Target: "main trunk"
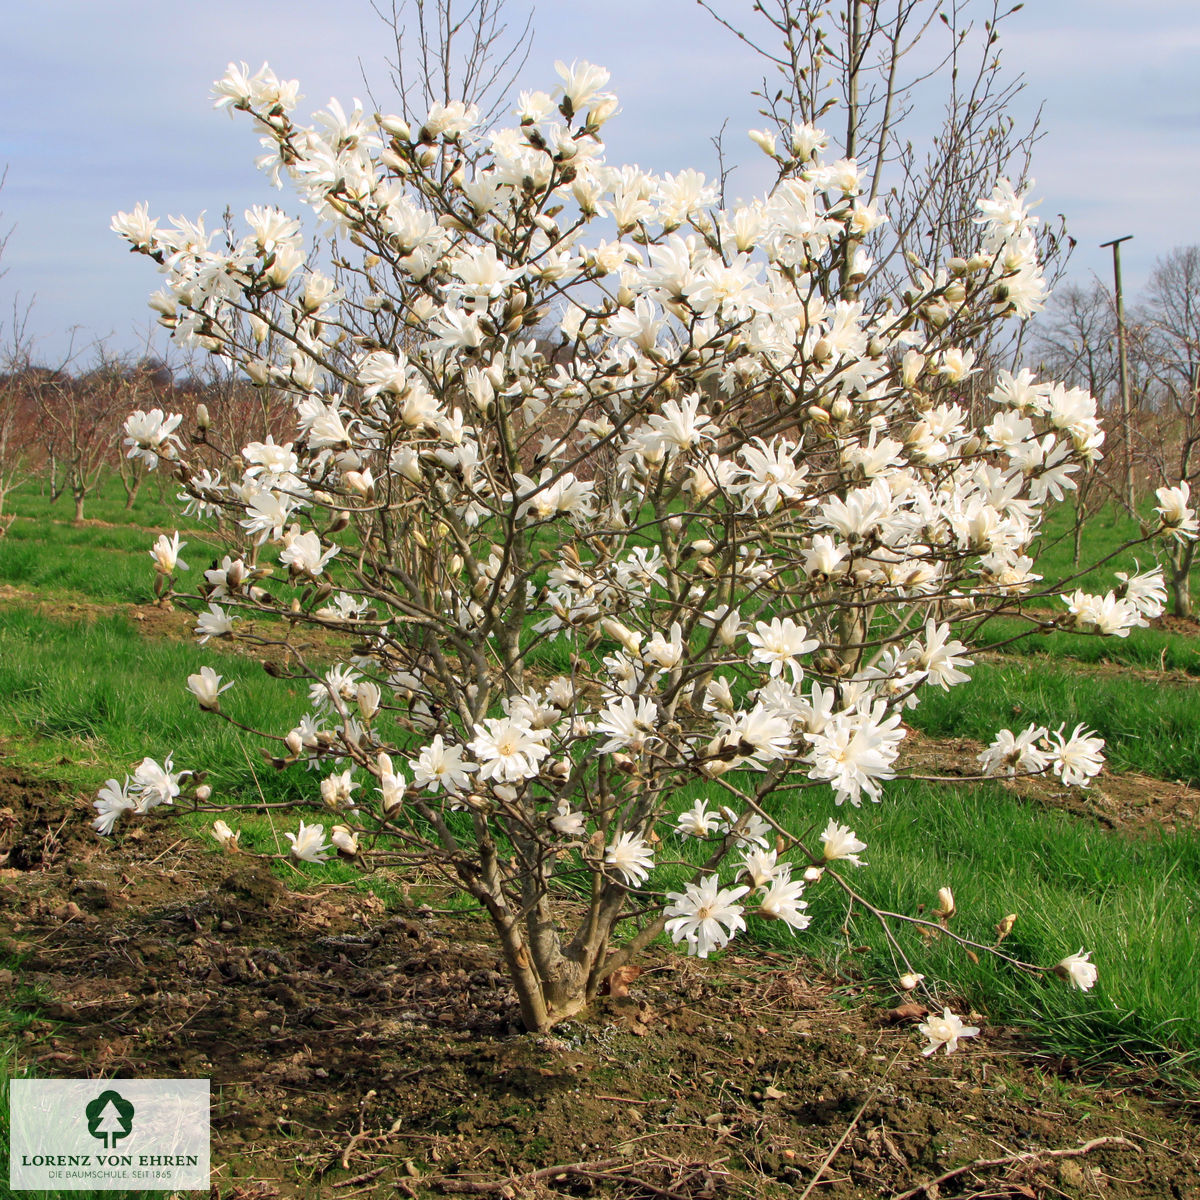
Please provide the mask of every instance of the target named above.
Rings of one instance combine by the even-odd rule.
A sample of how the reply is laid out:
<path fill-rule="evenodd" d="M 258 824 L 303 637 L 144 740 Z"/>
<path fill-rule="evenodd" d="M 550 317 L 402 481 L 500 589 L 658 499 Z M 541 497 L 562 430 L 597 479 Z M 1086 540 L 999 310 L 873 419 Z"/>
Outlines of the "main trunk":
<path fill-rule="evenodd" d="M 1173 576 L 1170 582 L 1171 600 L 1171 611 L 1174 616 L 1186 618 L 1191 617 L 1192 611 L 1190 593 L 1190 573 L 1185 571 Z"/>

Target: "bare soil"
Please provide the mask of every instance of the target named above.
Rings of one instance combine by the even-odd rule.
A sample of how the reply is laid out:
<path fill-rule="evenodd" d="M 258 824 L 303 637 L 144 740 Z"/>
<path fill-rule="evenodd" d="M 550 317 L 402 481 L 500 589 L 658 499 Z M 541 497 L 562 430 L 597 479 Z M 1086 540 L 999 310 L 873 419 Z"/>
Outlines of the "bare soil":
<path fill-rule="evenodd" d="M 728 955 L 704 964 L 661 951 L 587 1016 L 540 1037 L 523 1034 L 495 951 L 479 918 L 412 903 L 391 911 L 374 895 L 346 887 L 302 893 L 240 856 L 201 852 L 166 819 L 104 843 L 87 827 L 87 801 L 0 767 L 0 994 L 10 992 L 10 1036 L 22 1065 L 45 1076 L 142 1075 L 210 1077 L 214 1086 L 213 1200 L 303 1196 L 665 1197 L 669 1200 L 806 1195 L 825 1197 L 1042 1197 L 1183 1198 L 1200 1196 L 1200 1106 L 1123 1076 L 1081 1078 L 1070 1062 L 1049 1060 L 1009 1030 L 992 1025 L 954 1057 L 920 1058 L 919 1013 L 889 1010 L 895 999 L 859 995 L 788 955 Z"/>

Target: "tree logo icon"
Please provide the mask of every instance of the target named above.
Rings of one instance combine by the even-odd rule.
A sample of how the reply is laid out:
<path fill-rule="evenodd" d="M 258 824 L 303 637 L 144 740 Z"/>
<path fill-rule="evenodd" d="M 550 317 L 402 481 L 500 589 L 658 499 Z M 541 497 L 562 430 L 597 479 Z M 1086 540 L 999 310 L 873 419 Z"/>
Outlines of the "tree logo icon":
<path fill-rule="evenodd" d="M 94 1137 L 103 1141 L 105 1149 L 112 1149 L 118 1140 L 130 1135 L 135 1111 L 134 1105 L 117 1092 L 110 1089 L 102 1093 L 88 1104 L 85 1109 L 89 1133 Z"/>

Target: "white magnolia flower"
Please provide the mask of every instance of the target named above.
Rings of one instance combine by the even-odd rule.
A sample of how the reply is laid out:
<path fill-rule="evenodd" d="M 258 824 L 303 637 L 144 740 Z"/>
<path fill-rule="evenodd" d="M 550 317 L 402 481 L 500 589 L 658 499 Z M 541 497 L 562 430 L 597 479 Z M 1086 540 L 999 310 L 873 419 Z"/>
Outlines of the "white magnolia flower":
<path fill-rule="evenodd" d="M 648 697 L 643 697 L 635 701 L 632 697 L 626 696 L 618 700 L 611 701 L 599 714 L 595 724 L 595 733 L 609 735 L 606 741 L 597 747 L 600 754 L 625 749 L 640 752 L 653 737 L 658 723 L 658 708 L 654 700 Z"/>
<path fill-rule="evenodd" d="M 605 863 L 621 876 L 625 884 L 630 887 L 640 886 L 648 877 L 653 865 L 653 852 L 644 839 L 634 832 L 625 832 L 606 848 Z"/>
<path fill-rule="evenodd" d="M 1160 616 L 1165 610 L 1167 594 L 1161 567 L 1148 572 L 1137 574 L 1117 571 L 1116 578 L 1122 582 L 1119 591 L 1123 593 L 1123 599 L 1133 605 L 1142 617 L 1150 621 Z"/>
<path fill-rule="evenodd" d="M 1178 486 L 1158 488 L 1156 494 L 1159 503 L 1155 511 L 1159 516 L 1165 529 L 1177 540 L 1184 541 L 1196 538 L 1200 531 L 1200 525 L 1197 521 L 1195 510 L 1189 505 L 1190 487 L 1187 481 L 1183 481 Z"/>
<path fill-rule="evenodd" d="M 328 563 L 340 550 L 340 546 L 332 545 L 323 551 L 319 537 L 313 530 L 290 538 L 280 554 L 280 563 L 293 569 L 296 573 L 306 575 L 313 578 L 320 575 Z"/>
<path fill-rule="evenodd" d="M 177 772 L 173 771 L 172 755 L 168 755 L 161 766 L 155 759 L 146 756 L 135 770 L 130 791 L 137 795 L 137 812 L 144 813 L 157 806 L 171 804 L 181 791 L 181 779 L 191 771 Z"/>
<path fill-rule="evenodd" d="M 1105 744 L 1104 739 L 1096 736 L 1079 723 L 1070 736 L 1064 736 L 1063 728 L 1049 734 L 1052 769 L 1066 785 L 1086 787 L 1103 768 L 1104 761 L 1102 752 Z"/>
<path fill-rule="evenodd" d="M 181 414 L 165 415 L 162 410 L 156 408 L 148 412 L 137 410 L 128 417 L 124 424 L 125 439 L 124 444 L 129 447 L 128 458 L 141 457 L 151 470 L 158 465 L 159 456 L 174 458 L 181 443 L 174 431 L 183 419 Z"/>
<path fill-rule="evenodd" d="M 483 780 L 494 779 L 502 783 L 513 783 L 532 778 L 539 773 L 539 764 L 550 754 L 550 748 L 545 744 L 551 734 L 548 729 L 533 729 L 527 719 L 511 717 L 497 719 L 489 718 L 474 727 L 476 738 L 467 746 L 479 761 L 479 778 Z"/>
<path fill-rule="evenodd" d="M 751 661 L 768 665 L 771 677 L 779 676 L 785 667 L 789 668 L 794 682 L 799 682 L 804 672 L 798 660 L 819 647 L 819 640 L 808 638 L 806 627 L 788 618 L 774 618 L 769 622 L 758 621 L 747 637 L 752 647 Z"/>
<path fill-rule="evenodd" d="M 929 1056 L 944 1046 L 947 1054 L 957 1049 L 959 1038 L 979 1036 L 980 1028 L 971 1026 L 965 1026 L 960 1018 L 954 1014 L 947 1006 L 941 1016 L 931 1014 L 927 1021 L 918 1026 L 919 1032 L 929 1039 L 929 1045 L 921 1052 L 925 1056 Z"/>
<path fill-rule="evenodd" d="M 857 855 L 866 849 L 866 843 L 859 840 L 849 826 L 839 824 L 831 818 L 822 834 L 823 844 L 823 857 L 825 861 L 844 860 L 857 866 L 865 865 Z"/>
<path fill-rule="evenodd" d="M 213 822 L 212 834 L 222 848 L 229 852 L 239 848 L 240 831 L 235 833 L 223 819 L 218 819 Z"/>
<path fill-rule="evenodd" d="M 340 824 L 332 827 L 330 838 L 332 844 L 340 853 L 350 857 L 356 856 L 358 852 L 358 838 L 355 832 L 348 826 Z"/>
<path fill-rule="evenodd" d="M 441 734 L 436 734 L 428 746 L 422 749 L 412 767 L 414 786 L 437 794 L 439 790 L 455 796 L 469 786 L 472 774 L 478 770 L 477 764 L 463 761 L 463 747 L 458 745 L 445 745 Z"/>
<path fill-rule="evenodd" d="M 341 772 L 332 774 L 321 780 L 320 787 L 323 804 L 332 810 L 353 809 L 354 805 L 352 794 L 360 785 L 352 778 L 353 766 Z"/>
<path fill-rule="evenodd" d="M 885 702 L 881 700 L 866 711 L 836 714 L 826 724 L 822 731 L 809 733 L 813 778 L 827 780 L 835 788 L 835 801 L 840 804 L 847 800 L 858 807 L 864 792 L 871 800 L 878 800 L 881 793 L 881 781 L 894 777 L 893 765 L 904 733 L 899 712 L 887 715 Z"/>
<path fill-rule="evenodd" d="M 186 542 L 181 542 L 179 534 L 177 530 L 169 540 L 165 534 L 160 534 L 149 554 L 155 561 L 156 569 L 159 573 L 169 575 L 177 569 L 182 570 L 188 569 L 187 563 L 179 559 L 179 553 Z"/>
<path fill-rule="evenodd" d="M 1015 735 L 1008 729 L 1000 730 L 991 744 L 977 758 L 985 774 L 1013 776 L 1019 774 L 1036 774 L 1044 771 L 1050 761 L 1050 753 L 1041 742 L 1047 734 L 1046 727 L 1031 725 L 1019 734 Z"/>
<path fill-rule="evenodd" d="M 233 686 L 233 681 L 222 684 L 222 677 L 210 667 L 202 666 L 199 673 L 188 675 L 187 687 L 196 696 L 201 708 L 213 711 L 219 711 L 219 694 Z"/>
<path fill-rule="evenodd" d="M 116 822 L 122 813 L 135 809 L 137 801 L 130 796 L 130 781 L 127 775 L 123 784 L 119 784 L 115 778 L 110 778 L 99 791 L 97 800 L 92 803 L 99 815 L 92 821 L 92 827 L 103 836 L 110 835 Z"/>
<path fill-rule="evenodd" d="M 219 637 L 228 636 L 233 631 L 233 620 L 228 615 L 225 610 L 216 604 L 210 603 L 208 612 L 199 614 L 197 620 L 195 632 L 202 645 L 212 637 Z"/>
<path fill-rule="evenodd" d="M 1054 968 L 1056 974 L 1080 990 L 1089 991 L 1095 984 L 1098 977 L 1097 967 L 1090 960 L 1090 952 L 1084 952 L 1082 947 L 1079 951 L 1062 959 Z"/>
<path fill-rule="evenodd" d="M 808 907 L 806 902 L 801 899 L 805 885 L 803 880 L 791 880 L 785 872 L 780 878 L 775 879 L 760 900 L 759 915 L 766 918 L 781 920 L 797 931 L 807 928 L 812 919 L 801 911 Z"/>
<path fill-rule="evenodd" d="M 329 857 L 329 847 L 325 840 L 324 825 L 318 824 L 307 825 L 301 820 L 297 834 L 285 830 L 285 835 L 292 844 L 291 853 L 297 859 L 313 863 L 324 863 Z"/>
<path fill-rule="evenodd" d="M 788 872 L 788 865 L 777 862 L 777 850 L 755 847 L 745 853 L 736 878 L 747 877 L 750 881 L 753 889 L 767 888 Z"/>
<path fill-rule="evenodd" d="M 721 889 L 716 874 L 707 876 L 700 884 L 691 884 L 681 893 L 667 893 L 670 902 L 663 912 L 667 919 L 665 927 L 675 943 L 686 940 L 689 953 L 703 958 L 726 945 L 739 930 L 744 930 L 743 907 L 735 902 L 751 890 L 748 885 Z"/>
<path fill-rule="evenodd" d="M 549 821 L 551 828 L 556 832 L 565 837 L 575 838 L 582 837 L 586 833 L 587 819 L 586 813 L 572 809 L 569 802 L 565 799 L 558 802 L 555 814 Z"/>
<path fill-rule="evenodd" d="M 561 90 L 565 101 L 569 102 L 572 112 L 581 112 L 598 100 L 608 99 L 608 94 L 601 91 L 610 80 L 610 71 L 586 61 L 572 62 L 569 66 L 561 61 L 555 61 L 555 70 L 562 81 Z"/>
<path fill-rule="evenodd" d="M 698 838 L 706 838 L 717 828 L 719 817 L 716 813 L 710 812 L 704 799 L 697 799 L 691 808 L 683 812 L 677 819 L 676 829 L 681 835 Z"/>

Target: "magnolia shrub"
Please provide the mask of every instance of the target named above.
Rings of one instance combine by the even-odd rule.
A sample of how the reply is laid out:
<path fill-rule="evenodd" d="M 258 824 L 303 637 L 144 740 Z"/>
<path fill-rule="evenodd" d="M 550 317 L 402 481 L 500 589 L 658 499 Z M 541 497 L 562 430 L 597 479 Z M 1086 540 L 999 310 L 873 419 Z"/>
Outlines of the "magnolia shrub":
<path fill-rule="evenodd" d="M 332 102 L 309 127 L 295 122 L 296 84 L 234 66 L 216 86 L 217 105 L 247 115 L 261 138 L 260 167 L 312 209 L 329 236 L 309 257 L 300 221 L 273 207 L 251 208 L 244 237 L 177 217 L 164 229 L 140 206 L 113 226 L 165 276 L 152 304 L 177 342 L 219 355 L 258 387 L 291 398 L 292 427 L 245 447 L 212 445 L 205 413 L 185 439 L 178 415 L 138 411 L 125 426 L 129 455 L 175 472 L 189 514 L 218 523 L 229 545 L 197 590 L 198 638 L 268 648 L 272 673 L 306 681 L 312 709 L 294 729 L 272 731 L 275 765 L 308 764 L 293 801 L 310 818 L 288 835 L 295 860 L 351 859 L 439 873 L 472 895 L 491 917 L 528 1029 L 544 1029 L 584 1007 L 606 977 L 663 931 L 704 957 L 761 917 L 806 927 L 804 891 L 866 848 L 849 827 L 817 815 L 827 804 L 876 800 L 896 770 L 909 710 L 927 689 L 961 685 L 990 618 L 1038 605 L 1041 623 L 1122 635 L 1162 610 L 1159 575 L 1127 577 L 1105 597 L 1072 592 L 1055 620 L 1032 556 L 1044 513 L 1100 455 L 1103 438 L 1092 397 L 1023 372 L 998 374 L 988 415 L 973 424 L 958 395 L 981 330 L 1039 309 L 1045 292 L 1025 200 L 1004 180 L 978 206 L 978 248 L 971 257 L 917 267 L 902 297 L 880 294 L 869 253 L 887 216 L 865 201 L 855 161 L 825 161 L 825 135 L 810 126 L 755 138 L 779 169 L 768 196 L 721 211 L 714 185 L 693 169 L 661 176 L 605 162 L 600 130 L 617 106 L 600 67 L 558 64 L 559 90 L 522 94 L 515 128 L 482 130 L 474 107 L 436 104 L 420 127 Z M 1001 734 L 980 760 L 985 774 L 1052 773 L 1082 786 L 1101 768 L 1099 737 L 1039 727 Z M 191 794 L 197 780 L 151 759 L 101 793 L 97 827 Z M 221 717 L 236 699 L 209 666 L 188 680 L 202 708 Z M 1184 535 L 1195 525 L 1186 495 L 1163 498 L 1162 525 Z M 173 587 L 179 544 L 164 538 L 152 554 Z M 202 784 L 193 800 L 228 814 L 238 802 Z M 239 835 L 222 819 L 213 832 L 232 849 Z M 936 1045 L 972 1030 L 930 1031 Z"/>

